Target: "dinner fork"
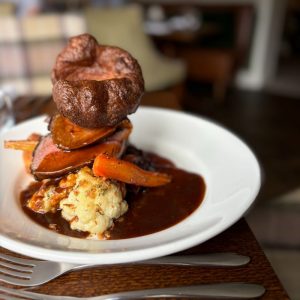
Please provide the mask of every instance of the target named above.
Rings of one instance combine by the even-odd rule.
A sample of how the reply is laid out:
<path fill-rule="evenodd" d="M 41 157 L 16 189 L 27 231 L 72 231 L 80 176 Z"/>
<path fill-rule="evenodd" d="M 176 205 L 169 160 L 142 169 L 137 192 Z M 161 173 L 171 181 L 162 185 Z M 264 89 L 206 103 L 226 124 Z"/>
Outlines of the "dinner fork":
<path fill-rule="evenodd" d="M 8 288 L 0 286 L 0 292 L 5 293 L 0 295 L 3 300 L 11 299 L 9 300 L 18 299 L 8 295 L 13 295 L 22 297 L 26 297 L 26 299 L 41 300 L 73 300 L 77 299 L 96 300 L 114 300 L 155 298 L 162 297 L 167 298 L 171 297 L 176 298 L 195 298 L 210 297 L 227 298 L 250 299 L 262 296 L 265 292 L 265 288 L 262 286 L 257 284 L 243 283 L 219 283 L 215 284 L 204 284 L 188 286 L 162 288 L 139 290 L 115 293 L 92 297 L 84 297 L 84 298 L 69 296 L 57 296 L 41 294 L 20 289 L 18 290 Z"/>
<path fill-rule="evenodd" d="M 49 261 L 42 261 L 19 258 L 3 254 L 0 253 L 0 281 L 1 281 L 15 285 L 26 286 L 36 286 L 47 282 L 70 270 L 76 270 L 99 266 L 108 266 L 106 265 L 82 265 Z M 170 265 L 193 266 L 207 266 L 230 267 L 241 266 L 246 264 L 250 261 L 249 257 L 233 253 L 210 253 L 212 254 L 193 255 L 167 256 L 145 261 L 135 262 L 131 264 L 156 265 Z"/>

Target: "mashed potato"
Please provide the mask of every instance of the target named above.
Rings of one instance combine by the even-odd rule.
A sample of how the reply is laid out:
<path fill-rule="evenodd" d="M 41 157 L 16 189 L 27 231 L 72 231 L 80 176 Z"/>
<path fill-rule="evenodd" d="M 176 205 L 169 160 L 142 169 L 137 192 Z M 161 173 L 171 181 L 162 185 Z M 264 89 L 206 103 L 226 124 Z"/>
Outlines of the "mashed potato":
<path fill-rule="evenodd" d="M 128 208 L 127 202 L 123 198 L 124 195 L 121 184 L 112 181 L 101 177 L 95 177 L 90 168 L 84 167 L 76 174 L 71 174 L 60 181 L 59 186 L 50 185 L 43 189 L 43 193 L 39 192 L 39 203 L 33 201 L 29 201 L 27 206 L 35 211 L 44 213 L 54 211 L 60 208 L 62 217 L 67 220 L 70 224 L 71 229 L 81 231 L 89 232 L 91 238 L 102 238 L 104 232 L 110 228 L 113 224 L 113 220 L 118 218 L 126 212 Z M 57 200 L 53 202 L 53 196 Z M 32 208 L 39 207 L 39 210 Z"/>
<path fill-rule="evenodd" d="M 126 201 L 124 201 L 121 189 L 119 185 L 101 177 L 97 177 L 93 176 L 92 172 L 89 168 L 85 167 L 78 172 L 76 183 L 74 187 L 67 198 L 61 201 L 59 205 L 62 211 L 62 217 L 69 221 L 72 229 L 75 230 L 84 231 L 99 235 L 103 234 L 106 230 L 112 226 L 114 219 L 118 218 L 126 212 L 128 208 Z"/>

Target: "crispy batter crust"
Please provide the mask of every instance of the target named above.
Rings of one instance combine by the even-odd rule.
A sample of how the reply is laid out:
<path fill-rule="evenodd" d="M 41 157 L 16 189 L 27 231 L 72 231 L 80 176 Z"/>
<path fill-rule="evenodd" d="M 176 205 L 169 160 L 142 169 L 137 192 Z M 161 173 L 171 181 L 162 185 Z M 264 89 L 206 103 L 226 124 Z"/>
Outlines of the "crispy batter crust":
<path fill-rule="evenodd" d="M 122 120 L 129 114 L 134 113 L 139 105 L 140 99 L 144 91 L 144 82 L 141 69 L 137 61 L 127 52 L 117 47 L 103 46 L 98 44 L 96 40 L 89 34 L 83 34 L 70 39 L 68 44 L 58 56 L 52 73 L 53 91 L 53 98 L 60 113 L 79 126 L 89 128 L 94 128 L 106 126 L 114 126 Z"/>

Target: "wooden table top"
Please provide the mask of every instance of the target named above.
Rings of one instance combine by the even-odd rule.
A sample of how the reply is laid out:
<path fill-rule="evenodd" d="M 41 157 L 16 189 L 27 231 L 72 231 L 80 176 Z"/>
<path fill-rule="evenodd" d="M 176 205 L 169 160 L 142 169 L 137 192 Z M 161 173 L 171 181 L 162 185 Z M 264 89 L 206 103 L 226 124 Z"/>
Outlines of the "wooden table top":
<path fill-rule="evenodd" d="M 131 265 L 117 266 L 108 266 L 100 267 L 67 273 L 34 290 L 39 292 L 60 295 L 70 295 L 82 297 L 94 296 L 102 294 L 122 291 L 152 288 L 165 287 L 224 282 L 243 282 L 261 284 L 266 288 L 266 292 L 261 299 L 270 300 L 278 299 L 282 300 L 289 299 L 266 257 L 244 218 L 219 235 L 204 243 L 180 253 L 180 254 L 191 254 L 225 252 L 235 252 L 241 254 L 250 256 L 251 260 L 248 265 L 241 267 L 231 267 L 227 268 L 215 267 L 162 266 L 149 266 L 143 265 L 135 266 Z M 0 248 L 0 253 L 12 254 L 10 251 Z"/>
<path fill-rule="evenodd" d="M 40 292 L 58 295 L 70 295 L 84 297 L 100 295 L 101 294 L 141 289 L 211 283 L 228 282 L 242 282 L 262 284 L 266 288 L 266 292 L 261 299 L 268 299 L 272 300 L 277 299 L 290 299 L 286 293 L 265 255 L 263 251 L 249 227 L 244 218 L 242 218 L 236 223 L 224 232 L 204 243 L 178 254 L 190 254 L 224 252 L 235 252 L 243 255 L 247 255 L 252 259 L 248 265 L 241 267 L 231 267 L 227 268 L 213 267 L 161 266 L 149 266 L 143 265 L 135 266 L 131 265 L 98 267 L 93 269 L 80 270 L 65 274 L 54 280 L 35 289 Z M 53 105 L 50 101 L 45 101 L 39 108 L 35 110 L 35 114 L 48 112 L 53 109 Z M 3 248 L 0 248 L 0 253 L 12 254 L 11 252 Z M 24 119 L 19 111 L 18 121 Z M 167 104 L 169 107 L 173 105 Z M 25 117 L 32 116 L 32 114 Z"/>

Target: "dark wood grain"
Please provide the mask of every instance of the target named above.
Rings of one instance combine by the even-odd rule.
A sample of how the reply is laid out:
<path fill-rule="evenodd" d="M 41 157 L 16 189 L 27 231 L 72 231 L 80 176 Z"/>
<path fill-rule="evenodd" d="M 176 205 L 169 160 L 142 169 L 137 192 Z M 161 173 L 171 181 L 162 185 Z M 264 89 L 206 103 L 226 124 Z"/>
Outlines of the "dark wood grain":
<path fill-rule="evenodd" d="M 272 300 L 277 299 L 284 300 L 289 298 L 273 270 L 264 253 L 244 219 L 242 219 L 224 232 L 210 240 L 204 243 L 180 253 L 181 254 L 211 253 L 214 252 L 236 252 L 240 254 L 251 256 L 251 261 L 247 266 L 235 268 L 226 268 L 159 266 L 135 266 L 131 265 L 117 266 L 107 266 L 72 272 L 64 275 L 36 289 L 38 292 L 60 295 L 71 295 L 85 297 L 108 293 L 149 288 L 167 287 L 185 285 L 208 283 L 229 282 L 245 282 L 262 284 L 266 289 L 266 294 L 260 299 L 265 299 Z M 54 113 L 54 107 L 50 98 L 41 105 L 33 114 Z M 174 108 L 178 108 L 178 106 L 172 97 L 166 102 L 170 109 L 174 104 Z M 11 252 L 3 248 L 0 248 L 0 253 L 12 254 Z M 20 112 L 18 121 L 28 118 Z M 18 105 L 25 104 L 24 99 Z M 147 99 L 146 103 L 151 105 Z"/>
<path fill-rule="evenodd" d="M 299 99 L 289 98 L 264 92 L 233 90 L 229 93 L 225 102 L 221 105 L 208 97 L 208 93 L 202 89 L 196 83 L 192 83 L 188 86 L 189 94 L 185 98 L 184 109 L 209 119 L 213 120 L 231 130 L 244 140 L 253 150 L 256 154 L 263 170 L 264 179 L 264 183 L 258 198 L 258 204 L 264 204 L 299 187 L 300 175 L 300 141 L 299 136 L 300 120 L 299 115 L 300 107 L 300 103 Z"/>

